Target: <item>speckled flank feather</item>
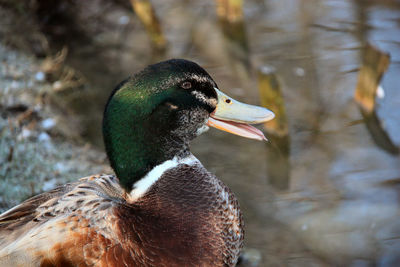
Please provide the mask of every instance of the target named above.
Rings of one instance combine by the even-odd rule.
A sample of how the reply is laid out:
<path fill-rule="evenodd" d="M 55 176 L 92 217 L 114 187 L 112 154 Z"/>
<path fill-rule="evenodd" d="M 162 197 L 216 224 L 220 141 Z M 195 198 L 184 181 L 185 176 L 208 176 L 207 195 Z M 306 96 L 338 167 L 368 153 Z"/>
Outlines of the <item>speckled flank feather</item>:
<path fill-rule="evenodd" d="M 199 162 L 192 165 L 181 164 L 166 171 L 142 198 L 130 204 L 128 195 L 120 186 L 116 177 L 108 175 L 100 175 L 83 178 L 77 182 L 60 187 L 30 199 L 0 216 L 0 266 L 235 266 L 243 241 L 242 219 L 237 201 L 229 189 L 214 176 L 207 172 Z"/>
<path fill-rule="evenodd" d="M 0 242 L 0 266 L 95 266 L 117 238 L 111 228 L 117 218 L 112 213 L 114 208 L 123 201 L 123 193 L 115 176 L 99 175 L 80 179 L 78 183 L 68 184 L 30 199 L 10 210 L 0 216 L 0 234 L 2 238 Z"/>

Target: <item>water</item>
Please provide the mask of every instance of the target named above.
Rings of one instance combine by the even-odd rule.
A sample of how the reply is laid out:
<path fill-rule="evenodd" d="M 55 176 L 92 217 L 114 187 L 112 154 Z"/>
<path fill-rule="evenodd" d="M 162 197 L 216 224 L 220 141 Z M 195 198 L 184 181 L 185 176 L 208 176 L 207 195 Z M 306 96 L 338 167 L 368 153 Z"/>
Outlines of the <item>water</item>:
<path fill-rule="evenodd" d="M 126 9 L 115 8 L 106 13 L 111 28 L 100 27 L 91 45 L 74 46 L 67 62 L 84 73 L 90 83 L 90 88 L 71 100 L 83 123 L 90 126 L 82 134 L 93 143 L 101 145 L 100 126 L 101 110 L 112 87 L 125 77 L 151 63 L 165 58 L 182 57 L 196 61 L 205 67 L 223 91 L 241 101 L 253 104 L 259 103 L 255 69 L 267 65 L 274 66 L 282 84 L 290 131 L 290 170 L 286 188 L 275 188 L 270 182 L 272 177 L 268 177 L 267 148 L 275 144 L 265 144 L 212 130 L 195 140 L 191 149 L 205 166 L 231 187 L 240 201 L 246 224 L 246 247 L 257 249 L 263 257 L 259 266 L 323 266 L 332 264 L 358 266 L 393 266 L 400 261 L 400 223 L 399 219 L 400 157 L 384 150 L 375 143 L 353 98 L 363 48 L 368 41 L 391 55 L 391 64 L 381 83 L 385 97 L 378 100 L 377 115 L 395 145 L 400 147 L 400 5 L 399 1 L 292 0 L 246 1 L 244 6 L 248 53 L 223 34 L 214 14 L 215 8 L 214 1 L 169 1 L 154 0 L 154 4 L 169 43 L 168 53 L 163 56 L 153 56 L 146 35 L 137 19 Z M 133 20 L 126 25 L 126 16 Z"/>

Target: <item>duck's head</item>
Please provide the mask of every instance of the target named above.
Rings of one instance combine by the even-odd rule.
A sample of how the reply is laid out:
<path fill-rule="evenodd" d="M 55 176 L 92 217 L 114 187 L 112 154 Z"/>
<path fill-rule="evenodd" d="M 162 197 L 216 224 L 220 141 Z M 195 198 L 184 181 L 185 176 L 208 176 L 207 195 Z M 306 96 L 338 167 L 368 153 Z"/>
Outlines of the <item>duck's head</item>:
<path fill-rule="evenodd" d="M 273 118 L 274 114 L 267 109 L 238 102 L 220 91 L 217 85 L 206 71 L 194 62 L 180 59 L 173 59 L 149 66 L 142 71 L 122 82 L 112 93 L 105 108 L 103 124 L 103 132 L 106 149 L 111 165 L 119 178 L 122 185 L 125 189 L 130 190 L 133 184 L 142 177 L 154 167 L 176 156 L 183 157 L 190 153 L 188 145 L 191 140 L 208 129 L 208 125 L 244 137 L 261 140 L 265 139 L 262 132 L 248 124 L 265 122 Z"/>

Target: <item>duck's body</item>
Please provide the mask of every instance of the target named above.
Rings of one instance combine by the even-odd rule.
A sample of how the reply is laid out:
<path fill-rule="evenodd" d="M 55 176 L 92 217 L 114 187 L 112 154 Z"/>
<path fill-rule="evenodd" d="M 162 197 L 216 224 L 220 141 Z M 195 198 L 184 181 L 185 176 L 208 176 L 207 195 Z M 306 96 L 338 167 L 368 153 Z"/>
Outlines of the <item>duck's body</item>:
<path fill-rule="evenodd" d="M 241 216 L 237 201 L 229 189 L 221 181 L 206 171 L 199 161 L 192 156 L 181 163 L 164 172 L 157 183 L 139 200 L 131 203 L 131 195 L 125 194 L 116 177 L 108 175 L 100 175 L 83 178 L 78 182 L 59 187 L 49 192 L 37 196 L 16 207 L 1 217 L 0 261 L 2 266 L 27 266 L 27 262 L 32 266 L 230 266 L 235 264 L 242 245 L 243 231 Z M 187 180 L 187 174 L 192 178 Z"/>
<path fill-rule="evenodd" d="M 65 185 L 32 198 L 0 215 L 0 266 L 235 266 L 243 243 L 243 224 L 238 203 L 232 192 L 218 179 L 206 170 L 189 151 L 188 142 L 203 131 L 212 111 L 215 119 L 226 111 L 215 111 L 216 103 L 226 96 L 218 92 L 215 84 L 205 71 L 192 62 L 177 60 L 154 65 L 117 88 L 111 97 L 105 111 L 104 132 L 107 153 L 118 178 L 110 175 L 99 175 L 83 178 L 77 182 Z M 252 138 L 262 138 L 256 130 L 237 123 L 227 130 Z M 149 76 L 160 81 L 163 86 L 149 87 L 144 78 Z M 208 125 L 224 128 L 227 122 L 220 124 L 217 118 Z M 146 104 L 152 103 L 152 107 L 140 106 L 138 98 Z M 170 75 L 171 68 L 178 73 L 176 77 Z M 265 113 L 264 120 L 270 119 L 272 115 Z M 160 77 L 153 77 L 160 70 Z M 189 72 L 183 68 L 189 66 Z"/>

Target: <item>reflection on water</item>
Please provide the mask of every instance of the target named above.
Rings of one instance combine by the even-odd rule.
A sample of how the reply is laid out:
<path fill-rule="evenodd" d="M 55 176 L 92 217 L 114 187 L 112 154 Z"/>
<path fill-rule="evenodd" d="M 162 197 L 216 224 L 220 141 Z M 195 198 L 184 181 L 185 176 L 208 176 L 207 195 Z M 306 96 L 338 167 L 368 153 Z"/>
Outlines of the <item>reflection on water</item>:
<path fill-rule="evenodd" d="M 194 141 L 192 150 L 209 170 L 217 174 L 235 192 L 243 208 L 246 225 L 246 246 L 257 249 L 262 255 L 261 266 L 323 266 L 332 264 L 362 266 L 374 265 L 393 266 L 400 262 L 400 222 L 399 218 L 400 160 L 398 156 L 386 152 L 376 144 L 368 131 L 370 124 L 350 124 L 363 118 L 353 98 L 359 68 L 363 49 L 368 41 L 391 54 L 391 64 L 381 83 L 386 97 L 378 99 L 377 115 L 394 146 L 400 146 L 400 92 L 399 88 L 400 58 L 400 5 L 398 1 L 370 1 L 322 0 L 244 1 L 244 24 L 242 29 L 245 43 L 231 44 L 232 37 L 225 35 L 230 31 L 222 30 L 216 18 L 214 1 L 176 1 L 154 0 L 154 4 L 170 46 L 165 57 L 182 57 L 194 60 L 208 69 L 223 91 L 240 100 L 259 105 L 256 69 L 266 64 L 274 66 L 281 81 L 289 125 L 290 143 L 287 161 L 271 165 L 271 155 L 266 147 L 280 147 L 271 137 L 272 144 L 264 144 L 213 130 Z M 85 124 L 98 126 L 88 128 L 85 133 L 92 142 L 101 143 L 99 132 L 102 106 L 112 87 L 120 80 L 155 60 L 148 45 L 147 36 L 136 20 L 113 31 L 102 31 L 90 45 L 94 46 L 101 41 L 102 48 L 80 46 L 71 50 L 69 63 L 82 71 L 90 81 L 92 90 L 87 91 L 85 97 L 80 96 L 77 112 L 81 114 Z M 109 12 L 110 21 L 117 21 L 120 16 L 132 16 L 127 11 L 115 9 Z M 281 173 L 286 173 L 287 181 L 279 181 Z"/>

